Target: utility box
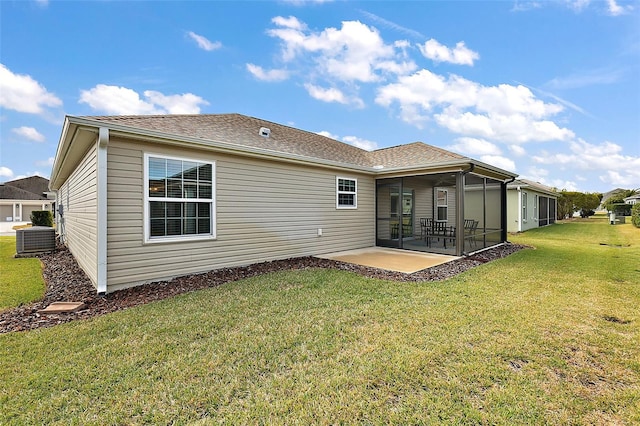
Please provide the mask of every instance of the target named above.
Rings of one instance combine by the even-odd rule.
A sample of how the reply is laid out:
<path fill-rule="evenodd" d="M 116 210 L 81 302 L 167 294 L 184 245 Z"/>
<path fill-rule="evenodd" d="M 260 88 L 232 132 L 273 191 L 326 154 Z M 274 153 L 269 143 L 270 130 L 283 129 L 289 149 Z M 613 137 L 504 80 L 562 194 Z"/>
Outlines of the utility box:
<path fill-rule="evenodd" d="M 51 227 L 38 226 L 29 228 L 16 230 L 16 252 L 18 256 L 26 254 L 34 254 L 54 251 L 55 247 L 55 229 Z"/>

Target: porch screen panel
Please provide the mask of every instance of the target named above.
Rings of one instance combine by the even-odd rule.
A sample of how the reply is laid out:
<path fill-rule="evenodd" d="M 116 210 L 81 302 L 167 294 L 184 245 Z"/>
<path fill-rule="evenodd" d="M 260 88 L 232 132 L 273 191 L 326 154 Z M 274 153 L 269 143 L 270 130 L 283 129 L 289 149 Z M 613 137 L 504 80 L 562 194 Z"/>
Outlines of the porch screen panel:
<path fill-rule="evenodd" d="M 486 181 L 485 197 L 486 215 L 485 228 L 484 232 L 485 236 L 485 247 L 489 247 L 498 244 L 502 242 L 502 199 L 501 182 L 487 178 Z"/>
<path fill-rule="evenodd" d="M 465 231 L 464 246 L 463 251 L 467 253 L 480 249 L 484 247 L 485 210 L 484 178 L 472 174 L 465 175 L 464 200 L 464 218 L 467 224 Z"/>
<path fill-rule="evenodd" d="M 549 224 L 549 219 L 548 202 L 548 198 L 544 196 L 540 196 L 539 199 L 539 204 L 538 208 L 539 216 L 539 226 L 545 226 Z"/>

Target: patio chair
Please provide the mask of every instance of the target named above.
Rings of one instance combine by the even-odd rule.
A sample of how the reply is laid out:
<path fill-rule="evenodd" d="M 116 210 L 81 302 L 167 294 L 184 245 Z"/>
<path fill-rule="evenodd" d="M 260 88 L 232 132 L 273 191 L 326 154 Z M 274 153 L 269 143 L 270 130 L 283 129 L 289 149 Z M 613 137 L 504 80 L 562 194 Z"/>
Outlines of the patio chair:
<path fill-rule="evenodd" d="M 469 245 L 474 247 L 477 245 L 475 236 L 479 222 L 478 220 L 465 219 L 464 239 L 469 242 Z"/>
<path fill-rule="evenodd" d="M 431 218 L 420 218 L 420 222 L 421 232 L 420 238 L 424 241 L 426 241 L 427 236 L 431 231 L 431 230 L 433 223 L 433 219 Z"/>
<path fill-rule="evenodd" d="M 425 238 L 428 247 L 431 247 L 431 243 L 432 239 L 436 238 L 439 243 L 441 238 L 445 239 L 447 235 L 447 229 L 446 222 L 441 222 L 433 221 L 431 227 L 429 228 Z"/>

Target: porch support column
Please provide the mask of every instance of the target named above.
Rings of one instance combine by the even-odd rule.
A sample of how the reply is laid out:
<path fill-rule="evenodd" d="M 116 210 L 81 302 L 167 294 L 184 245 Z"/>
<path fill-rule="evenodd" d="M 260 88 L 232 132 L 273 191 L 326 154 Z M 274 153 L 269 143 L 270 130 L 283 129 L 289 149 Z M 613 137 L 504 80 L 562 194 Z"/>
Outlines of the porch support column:
<path fill-rule="evenodd" d="M 98 294 L 106 294 L 107 288 L 107 149 L 109 141 L 109 128 L 100 127 L 97 145 L 97 228 L 97 290 Z"/>
<path fill-rule="evenodd" d="M 507 201 L 506 197 L 507 193 L 507 183 L 502 181 L 501 186 L 501 242 L 507 242 Z"/>
<path fill-rule="evenodd" d="M 465 215 L 464 206 L 465 172 L 458 172 L 456 175 L 456 230 L 456 256 L 461 256 L 464 252 L 464 219 Z"/>

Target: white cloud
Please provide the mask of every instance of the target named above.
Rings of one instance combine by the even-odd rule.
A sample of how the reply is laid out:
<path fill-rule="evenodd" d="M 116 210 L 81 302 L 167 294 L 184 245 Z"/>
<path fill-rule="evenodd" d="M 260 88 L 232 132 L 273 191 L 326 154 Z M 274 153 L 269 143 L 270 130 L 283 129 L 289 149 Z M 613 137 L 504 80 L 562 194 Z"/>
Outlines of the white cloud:
<path fill-rule="evenodd" d="M 618 16 L 623 15 L 629 13 L 633 10 L 633 6 L 631 5 L 621 6 L 617 4 L 616 0 L 607 0 L 607 7 L 608 13 L 612 16 Z"/>
<path fill-rule="evenodd" d="M 334 0 L 280 0 L 285 3 L 292 4 L 290 5 L 297 6 L 303 6 L 309 4 L 321 4 L 329 2 L 331 2 Z"/>
<path fill-rule="evenodd" d="M 331 133 L 327 131 L 321 131 L 316 133 L 318 134 L 336 140 L 345 142 L 352 145 L 362 149 L 370 151 L 374 150 L 378 148 L 378 144 L 376 142 L 354 136 L 345 136 L 341 138 L 337 135 Z"/>
<path fill-rule="evenodd" d="M 516 171 L 516 166 L 513 160 L 499 155 L 484 155 L 479 158 L 483 162 L 505 170 L 513 172 Z"/>
<path fill-rule="evenodd" d="M 218 41 L 212 42 L 205 37 L 197 34 L 191 31 L 186 34 L 197 43 L 198 47 L 204 50 L 208 51 L 212 51 L 218 49 L 222 47 L 222 43 Z"/>
<path fill-rule="evenodd" d="M 37 142 L 44 142 L 46 138 L 44 135 L 39 132 L 33 127 L 22 126 L 17 128 L 13 128 L 11 131 L 21 137 Z"/>
<path fill-rule="evenodd" d="M 522 85 L 514 86 L 503 84 L 496 86 L 484 86 L 455 75 L 446 77 L 435 74 L 428 70 L 423 69 L 411 75 L 398 77 L 398 82 L 379 87 L 375 102 L 388 108 L 395 103 L 399 104 L 401 118 L 405 121 L 420 127 L 425 121 L 434 120 L 440 125 L 455 133 L 491 140 L 515 143 L 523 143 L 531 141 L 568 140 L 574 136 L 573 132 L 565 128 L 560 128 L 548 118 L 564 110 L 562 105 L 546 103 L 536 98 L 530 90 Z"/>
<path fill-rule="evenodd" d="M 260 80 L 267 81 L 272 81 L 276 82 L 279 81 L 283 81 L 289 78 L 289 71 L 282 69 L 277 69 L 265 70 L 261 67 L 247 62 L 246 66 L 248 71 L 255 77 Z"/>
<path fill-rule="evenodd" d="M 473 65 L 475 60 L 479 59 L 479 54 L 467 48 L 464 42 L 458 42 L 454 48 L 449 48 L 434 39 L 430 39 L 423 45 L 418 46 L 420 51 L 425 57 L 434 61 L 435 62 L 445 62 L 462 65 Z"/>
<path fill-rule="evenodd" d="M 353 136 L 344 136 L 342 140 L 352 145 L 365 150 L 370 151 L 377 149 L 378 147 L 377 143 L 375 142 Z"/>
<path fill-rule="evenodd" d="M 518 178 L 526 179 L 544 184 L 550 186 L 554 186 L 547 183 L 545 183 L 549 174 L 547 169 L 531 166 L 527 168 L 526 172 L 522 173 Z"/>
<path fill-rule="evenodd" d="M 290 16 L 286 18 L 281 16 L 276 17 L 272 18 L 272 22 L 276 25 L 282 27 L 288 28 L 300 31 L 307 29 L 306 25 L 293 16 Z"/>
<path fill-rule="evenodd" d="M 522 146 L 518 145 L 509 145 L 509 150 L 516 156 L 521 157 L 526 155 L 526 151 Z"/>
<path fill-rule="evenodd" d="M 339 138 L 338 136 L 324 130 L 316 133 L 319 135 L 324 136 L 335 140 L 339 140 Z"/>
<path fill-rule="evenodd" d="M 45 112 L 45 107 L 57 107 L 62 106 L 62 101 L 38 82 L 28 75 L 14 73 L 1 63 L 0 65 L 0 107 L 2 107 L 24 113 L 41 114 Z"/>
<path fill-rule="evenodd" d="M 492 143 L 482 139 L 462 137 L 456 139 L 454 145 L 447 147 L 447 149 L 471 156 L 478 155 L 501 155 L 502 153 L 499 147 Z"/>
<path fill-rule="evenodd" d="M 589 6 L 590 2 L 590 0 L 565 0 L 565 2 L 569 8 L 575 11 L 576 12 L 580 12 Z"/>
<path fill-rule="evenodd" d="M 511 11 L 516 12 L 523 12 L 535 9 L 542 7 L 542 5 L 537 1 L 520 1 L 516 0 L 511 10 Z"/>
<path fill-rule="evenodd" d="M 545 185 L 559 190 L 574 191 L 578 191 L 578 185 L 574 181 L 559 179 L 552 179 L 548 180 L 544 179 L 539 182 Z"/>
<path fill-rule="evenodd" d="M 419 32 L 402 26 L 394 22 L 385 19 L 379 16 L 369 12 L 363 10 L 359 11 L 375 22 L 387 28 L 390 28 L 415 38 L 422 39 L 426 37 Z"/>
<path fill-rule="evenodd" d="M 209 103 L 200 97 L 190 93 L 179 95 L 165 95 L 156 91 L 145 91 L 144 96 L 155 104 L 161 106 L 164 110 L 170 114 L 196 114 L 200 113 L 200 105 L 208 105 Z"/>
<path fill-rule="evenodd" d="M 285 18 L 277 17 L 272 20 L 279 28 L 269 30 L 268 35 L 280 39 L 282 43 L 282 59 L 286 62 L 291 61 L 303 53 L 310 55 L 315 64 L 316 69 L 324 76 L 346 82 L 373 82 L 381 80 L 383 72 L 402 72 L 413 67 L 409 61 L 402 61 L 398 64 L 392 64 L 398 56 L 396 49 L 403 50 L 402 46 L 396 47 L 385 43 L 377 30 L 358 21 L 344 21 L 341 28 L 327 28 L 320 32 L 307 32 L 307 26 L 294 17 Z"/>
<path fill-rule="evenodd" d="M 342 104 L 351 104 L 357 107 L 363 107 L 364 105 L 363 101 L 356 97 L 350 98 L 345 95 L 342 91 L 336 88 L 329 88 L 325 89 L 315 85 L 307 83 L 304 86 L 311 97 L 318 100 L 325 102 L 336 102 Z"/>
<path fill-rule="evenodd" d="M 37 166 L 53 166 L 54 161 L 54 157 L 50 157 L 46 160 L 36 161 L 35 164 Z"/>
<path fill-rule="evenodd" d="M 569 168 L 596 173 L 601 181 L 613 186 L 630 186 L 637 185 L 640 180 L 640 157 L 635 157 L 622 154 L 622 147 L 614 143 L 606 141 L 598 145 L 590 144 L 580 139 L 569 143 L 570 153 L 557 153 L 553 154 L 543 153 L 532 158 L 536 163 L 548 165 L 558 165 L 565 168 Z"/>
<path fill-rule="evenodd" d="M 13 176 L 13 171 L 7 167 L 3 166 L 0 166 L 0 177 L 5 178 L 11 179 Z"/>
<path fill-rule="evenodd" d="M 79 102 L 88 104 L 92 109 L 109 114 L 122 115 L 167 114 L 196 114 L 200 112 L 200 105 L 208 105 L 208 102 L 200 97 L 190 93 L 179 95 L 165 95 L 156 91 L 144 91 L 145 100 L 141 99 L 139 94 L 134 90 L 123 87 L 98 84 L 94 88 L 81 91 L 81 96 Z"/>

